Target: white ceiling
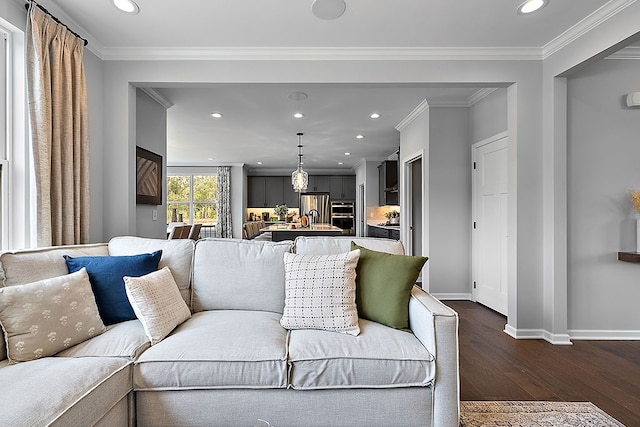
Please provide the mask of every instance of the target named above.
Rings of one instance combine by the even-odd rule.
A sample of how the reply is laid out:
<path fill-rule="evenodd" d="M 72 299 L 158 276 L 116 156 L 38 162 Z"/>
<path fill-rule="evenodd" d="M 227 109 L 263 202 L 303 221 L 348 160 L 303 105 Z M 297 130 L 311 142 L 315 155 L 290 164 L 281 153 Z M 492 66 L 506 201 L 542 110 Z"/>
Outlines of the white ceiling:
<path fill-rule="evenodd" d="M 254 55 L 318 53 L 340 55 L 368 52 L 380 55 L 402 52 L 412 55 L 438 54 L 522 56 L 540 58 L 611 10 L 623 0 L 553 0 L 539 12 L 527 16 L 517 15 L 516 8 L 524 0 L 347 0 L 344 16 L 332 21 L 320 20 L 311 13 L 312 0 L 180 0 L 136 0 L 141 9 L 138 15 L 129 15 L 119 11 L 107 0 L 40 0 L 41 4 L 89 40 L 89 49 L 103 59 L 170 58 L 195 57 L 210 58 L 223 53 Z M 468 105 L 481 87 L 450 88 L 367 85 L 211 85 L 196 87 L 177 87 L 168 83 L 158 91 L 175 105 L 168 110 L 168 161 L 172 163 L 203 163 L 214 157 L 213 163 L 245 163 L 254 169 L 261 160 L 264 168 L 290 168 L 296 165 L 296 132 L 304 132 L 304 159 L 309 168 L 350 168 L 363 157 L 374 158 L 386 157 L 398 148 L 399 136 L 394 127 L 426 98 L 430 104 Z M 292 102 L 287 96 L 292 90 L 309 93 L 308 101 Z M 303 111 L 305 118 L 297 121 L 290 117 L 294 110 Z M 380 111 L 383 117 L 375 121 L 366 118 L 374 110 Z M 215 121 L 208 114 L 214 111 L 223 112 L 224 118 Z M 364 141 L 353 138 L 357 133 L 366 134 Z"/>

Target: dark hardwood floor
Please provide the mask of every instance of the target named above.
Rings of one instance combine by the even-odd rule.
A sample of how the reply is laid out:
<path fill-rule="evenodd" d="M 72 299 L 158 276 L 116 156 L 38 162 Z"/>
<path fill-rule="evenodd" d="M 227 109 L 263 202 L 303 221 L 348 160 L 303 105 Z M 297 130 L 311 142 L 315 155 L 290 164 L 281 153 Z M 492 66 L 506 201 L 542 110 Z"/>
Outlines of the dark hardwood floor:
<path fill-rule="evenodd" d="M 551 401 L 589 401 L 629 427 L 640 426 L 640 341 L 574 341 L 572 346 L 557 346 L 542 340 L 517 340 L 504 333 L 505 317 L 481 305 L 468 301 L 443 301 L 459 313 L 460 323 L 459 331 L 461 400 L 528 400 Z"/>

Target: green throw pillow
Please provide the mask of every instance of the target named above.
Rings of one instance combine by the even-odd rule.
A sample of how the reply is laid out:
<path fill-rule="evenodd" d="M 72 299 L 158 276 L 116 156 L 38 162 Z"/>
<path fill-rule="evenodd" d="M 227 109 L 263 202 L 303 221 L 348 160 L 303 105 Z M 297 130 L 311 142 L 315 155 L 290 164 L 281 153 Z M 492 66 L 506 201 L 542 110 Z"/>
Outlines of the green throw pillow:
<path fill-rule="evenodd" d="M 397 329 L 409 329 L 409 314 L 408 309 L 411 290 L 422 269 L 428 258 L 419 256 L 397 255 L 365 249 L 351 241 L 351 250 L 360 249 L 361 253 L 356 270 L 356 302 L 359 316 Z"/>

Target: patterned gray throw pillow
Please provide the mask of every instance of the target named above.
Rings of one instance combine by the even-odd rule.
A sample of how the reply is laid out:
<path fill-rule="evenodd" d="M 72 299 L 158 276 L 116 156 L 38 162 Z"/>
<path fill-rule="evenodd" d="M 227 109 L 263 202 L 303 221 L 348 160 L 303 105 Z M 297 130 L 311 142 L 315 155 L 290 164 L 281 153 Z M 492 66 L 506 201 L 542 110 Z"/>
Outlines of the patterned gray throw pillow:
<path fill-rule="evenodd" d="M 0 323 L 4 331 L 9 362 L 13 364 L 53 355 L 65 349 L 102 333 L 106 330 L 100 317 L 86 269 L 77 272 L 28 284 L 0 288 Z"/>

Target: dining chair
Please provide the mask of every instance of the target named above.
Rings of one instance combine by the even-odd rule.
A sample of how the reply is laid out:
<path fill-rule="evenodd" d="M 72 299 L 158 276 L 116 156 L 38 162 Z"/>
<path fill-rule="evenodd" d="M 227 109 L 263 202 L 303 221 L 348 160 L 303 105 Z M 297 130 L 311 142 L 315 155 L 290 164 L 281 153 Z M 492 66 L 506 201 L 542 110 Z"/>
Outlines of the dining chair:
<path fill-rule="evenodd" d="M 188 235 L 188 238 L 192 240 L 198 240 L 202 226 L 202 224 L 198 223 L 192 226 Z"/>
<path fill-rule="evenodd" d="M 185 239 L 189 238 L 189 234 L 192 227 L 191 225 L 186 225 L 182 226 L 177 226 L 172 229 L 168 237 L 168 239 Z"/>

